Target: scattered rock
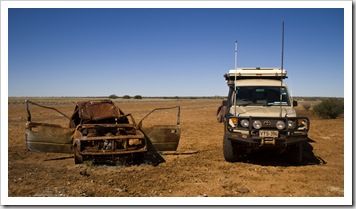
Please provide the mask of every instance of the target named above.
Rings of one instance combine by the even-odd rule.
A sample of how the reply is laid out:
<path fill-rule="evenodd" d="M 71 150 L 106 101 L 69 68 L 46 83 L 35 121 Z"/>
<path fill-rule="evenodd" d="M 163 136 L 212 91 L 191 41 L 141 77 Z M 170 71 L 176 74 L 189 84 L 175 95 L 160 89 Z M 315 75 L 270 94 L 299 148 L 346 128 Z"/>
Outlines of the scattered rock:
<path fill-rule="evenodd" d="M 91 197 L 95 196 L 94 192 L 88 191 L 81 191 L 80 195 L 84 197 Z"/>
<path fill-rule="evenodd" d="M 206 194 L 201 194 L 196 197 L 208 197 L 208 195 Z"/>
<path fill-rule="evenodd" d="M 113 190 L 113 191 L 120 192 L 127 192 L 127 189 L 126 188 L 120 189 L 122 188 L 116 188 L 114 189 Z"/>
<path fill-rule="evenodd" d="M 83 176 L 90 176 L 90 175 L 87 171 L 87 169 L 83 169 L 85 170 L 80 171 L 80 174 Z"/>
<path fill-rule="evenodd" d="M 246 193 L 250 192 L 249 189 L 243 187 L 239 187 L 239 189 L 238 187 L 236 191 L 240 193 Z"/>
<path fill-rule="evenodd" d="M 110 185 L 112 185 L 114 182 L 114 180 L 112 179 L 110 179 L 106 182 Z"/>

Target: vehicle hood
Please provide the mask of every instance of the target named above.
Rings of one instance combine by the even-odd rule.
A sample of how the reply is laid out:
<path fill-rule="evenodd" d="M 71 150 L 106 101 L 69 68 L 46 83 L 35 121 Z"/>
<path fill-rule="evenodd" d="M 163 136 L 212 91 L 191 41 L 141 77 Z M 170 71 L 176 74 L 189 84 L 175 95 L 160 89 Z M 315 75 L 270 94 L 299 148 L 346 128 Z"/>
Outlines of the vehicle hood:
<path fill-rule="evenodd" d="M 99 100 L 97 101 L 85 101 L 77 102 L 75 112 L 78 111 L 79 113 L 79 117 L 83 119 L 96 120 L 104 119 L 109 118 L 113 118 L 118 117 L 118 109 L 111 100 Z"/>
<path fill-rule="evenodd" d="M 280 117 L 280 114 L 282 110 L 282 117 L 288 116 L 289 117 L 296 117 L 296 113 L 294 108 L 289 106 L 282 106 L 282 108 L 279 106 L 236 106 L 236 112 L 237 116 L 245 116 L 250 117 L 248 116 L 259 117 Z M 230 113 L 234 115 L 235 113 L 235 108 L 233 105 L 230 109 Z"/>

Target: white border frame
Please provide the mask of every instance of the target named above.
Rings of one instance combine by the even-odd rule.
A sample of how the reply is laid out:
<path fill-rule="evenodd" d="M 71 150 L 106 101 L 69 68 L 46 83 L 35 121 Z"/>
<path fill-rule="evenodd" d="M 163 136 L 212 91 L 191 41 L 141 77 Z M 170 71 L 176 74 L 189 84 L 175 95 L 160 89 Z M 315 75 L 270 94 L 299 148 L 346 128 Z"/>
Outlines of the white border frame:
<path fill-rule="evenodd" d="M 352 81 L 352 1 L 1 1 L 1 99 L 1 118 L 1 186 L 1 205 L 112 205 L 116 205 L 120 204 L 125 205 L 352 205 L 352 127 L 348 126 L 352 124 L 352 88 Z M 8 35 L 8 8 L 344 8 L 344 106 L 345 110 L 344 123 L 344 162 L 344 197 L 304 197 L 280 198 L 277 202 L 274 196 L 273 198 L 261 197 L 256 198 L 250 197 L 246 198 L 232 197 L 211 197 L 207 198 L 193 197 L 162 198 L 158 197 L 140 197 L 136 198 L 132 197 L 108 198 L 80 198 L 74 197 L 68 198 L 42 197 L 8 197 L 8 102 Z"/>

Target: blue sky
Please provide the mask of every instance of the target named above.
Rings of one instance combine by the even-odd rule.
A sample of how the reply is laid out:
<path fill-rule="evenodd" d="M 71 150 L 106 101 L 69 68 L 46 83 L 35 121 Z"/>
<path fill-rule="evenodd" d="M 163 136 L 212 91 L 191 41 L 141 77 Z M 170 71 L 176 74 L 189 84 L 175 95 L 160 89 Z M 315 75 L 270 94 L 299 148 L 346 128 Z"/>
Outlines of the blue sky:
<path fill-rule="evenodd" d="M 284 67 L 288 73 L 287 83 L 293 96 L 309 96 L 344 97 L 344 10 L 331 8 L 313 9 L 284 8 L 280 9 L 254 8 L 249 9 L 241 8 L 180 9 L 176 8 L 154 9 L 147 8 L 71 9 L 47 8 L 43 9 L 25 8 L 9 8 L 8 14 L 8 96 L 106 96 L 113 94 L 120 96 L 126 95 L 159 96 L 226 96 L 228 90 L 223 75 L 233 68 L 235 63 L 234 59 L 235 41 L 238 41 L 238 67 L 281 67 L 282 22 L 285 21 Z"/>

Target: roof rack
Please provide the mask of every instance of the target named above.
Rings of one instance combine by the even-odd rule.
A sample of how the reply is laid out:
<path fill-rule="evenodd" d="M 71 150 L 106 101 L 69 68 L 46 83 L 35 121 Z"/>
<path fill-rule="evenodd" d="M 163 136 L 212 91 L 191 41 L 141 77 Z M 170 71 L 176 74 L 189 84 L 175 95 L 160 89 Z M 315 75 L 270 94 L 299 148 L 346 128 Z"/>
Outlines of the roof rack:
<path fill-rule="evenodd" d="M 236 80 L 243 79 L 274 79 L 278 80 L 287 78 L 286 73 L 287 75 L 287 73 L 285 69 L 281 70 L 280 68 L 263 68 L 258 67 L 254 68 L 238 68 L 230 70 L 229 73 L 225 75 L 226 80 L 235 80 L 236 76 Z"/>

